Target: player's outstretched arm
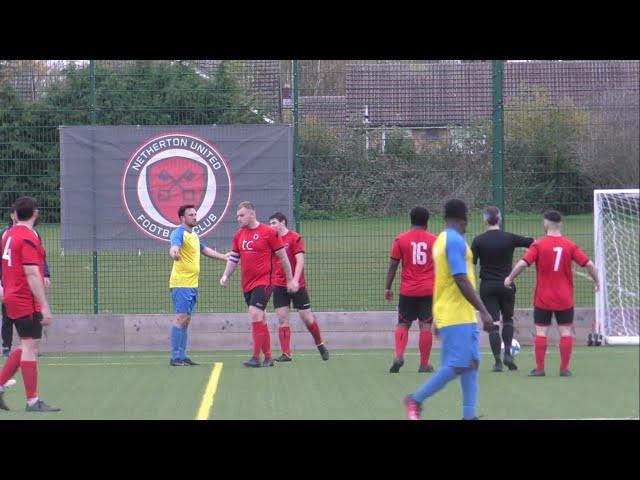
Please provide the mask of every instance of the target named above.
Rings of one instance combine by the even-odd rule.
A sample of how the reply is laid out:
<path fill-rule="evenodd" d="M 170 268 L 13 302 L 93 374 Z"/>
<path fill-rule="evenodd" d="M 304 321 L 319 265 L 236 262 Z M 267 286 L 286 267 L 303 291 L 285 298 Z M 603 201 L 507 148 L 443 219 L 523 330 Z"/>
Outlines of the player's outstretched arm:
<path fill-rule="evenodd" d="M 534 238 L 529 237 L 525 237 L 514 234 L 511 234 L 512 242 L 512 246 L 513 244 L 514 248 L 520 247 L 529 248 L 534 241 Z"/>
<path fill-rule="evenodd" d="M 239 262 L 239 253 L 234 251 L 228 252 L 229 258 L 226 265 L 225 270 L 223 274 L 220 279 L 220 285 L 224 288 L 228 287 L 228 282 L 237 267 L 237 265 Z"/>
<path fill-rule="evenodd" d="M 596 268 L 594 264 L 590 259 L 587 264 L 583 267 L 585 268 L 592 279 L 594 283 L 594 288 L 596 292 L 600 290 L 599 277 Z"/>
<path fill-rule="evenodd" d="M 527 262 L 523 260 L 519 260 L 518 262 L 509 275 L 505 278 L 504 283 L 505 287 L 511 288 L 511 285 L 517 276 L 525 270 L 528 266 Z"/>
<path fill-rule="evenodd" d="M 384 297 L 387 302 L 391 302 L 393 299 L 393 293 L 391 289 L 400 261 L 397 259 L 391 258 L 389 264 L 386 280 L 384 293 Z"/>
<path fill-rule="evenodd" d="M 214 249 L 209 247 L 205 247 L 202 251 L 202 254 L 210 258 L 216 259 L 227 262 L 229 259 L 229 254 L 222 254 L 218 252 Z"/>

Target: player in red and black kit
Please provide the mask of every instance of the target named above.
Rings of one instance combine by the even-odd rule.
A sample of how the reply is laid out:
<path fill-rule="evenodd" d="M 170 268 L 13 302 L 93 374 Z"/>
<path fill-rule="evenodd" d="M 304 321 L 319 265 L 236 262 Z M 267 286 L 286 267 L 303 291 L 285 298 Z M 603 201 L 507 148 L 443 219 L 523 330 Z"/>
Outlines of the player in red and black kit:
<path fill-rule="evenodd" d="M 530 372 L 529 376 L 545 376 L 544 363 L 547 344 L 547 332 L 554 314 L 561 334 L 559 345 L 561 363 L 560 368 L 560 376 L 570 376 L 569 363 L 572 351 L 573 341 L 571 334 L 574 312 L 572 261 L 585 268 L 594 282 L 596 292 L 599 288 L 599 280 L 594 264 L 577 245 L 561 234 L 562 217 L 559 212 L 551 210 L 545 213 L 543 222 L 546 236 L 534 242 L 504 281 L 505 287 L 510 287 L 514 279 L 532 263 L 536 263 L 536 284 L 534 298 L 534 320 L 536 328 L 536 334 L 534 347 L 536 364 L 536 368 Z"/>
<path fill-rule="evenodd" d="M 241 227 L 233 237 L 230 258 L 220 281 L 222 287 L 227 287 L 229 279 L 240 261 L 241 265 L 242 288 L 249 311 L 249 315 L 252 326 L 253 346 L 253 356 L 244 365 L 248 367 L 274 366 L 270 345 L 270 335 L 266 321 L 265 310 L 272 292 L 271 276 L 273 267 L 272 254 L 275 253 L 280 259 L 286 280 L 287 290 L 294 293 L 298 290 L 298 283 L 293 279 L 291 267 L 282 242 L 278 235 L 271 227 L 257 222 L 255 208 L 251 202 L 241 202 L 237 210 L 237 218 Z M 259 360 L 261 350 L 264 355 L 263 364 Z"/>
<path fill-rule="evenodd" d="M 5 235 L 0 246 L 3 275 L 2 287 L 0 294 L 9 318 L 14 324 L 21 340 L 21 348 L 14 350 L 7 360 L 0 373 L 0 409 L 9 410 L 3 398 L 5 384 L 12 378 L 20 367 L 27 399 L 26 411 L 39 412 L 52 412 L 61 410 L 48 405 L 37 397 L 37 381 L 38 377 L 37 358 L 43 326 L 51 325 L 52 317 L 45 292 L 44 278 L 45 252 L 39 237 L 34 230 L 39 214 L 36 200 L 30 197 L 20 197 L 14 204 L 17 222 Z"/>
<path fill-rule="evenodd" d="M 389 373 L 398 373 L 404 362 L 403 356 L 408 340 L 409 328 L 416 317 L 419 321 L 420 335 L 419 339 L 420 361 L 419 372 L 434 372 L 433 367 L 429 363 L 432 344 L 432 299 L 434 284 L 434 268 L 432 256 L 432 248 L 437 237 L 427 230 L 429 214 L 425 207 L 415 207 L 410 211 L 411 229 L 397 236 L 392 245 L 390 261 L 383 298 L 390 303 L 394 297 L 391 289 L 399 263 L 402 263 L 402 273 L 398 309 L 398 322 L 395 332 L 395 356 Z"/>
<path fill-rule="evenodd" d="M 6 309 L 3 304 L 2 309 L 2 355 L 7 358 L 11 352 L 11 348 L 13 340 L 13 322 L 10 321 L 6 313 Z M 8 226 L 0 231 L 0 242 L 8 230 L 15 225 L 17 221 L 13 204 L 9 209 L 10 221 Z M 48 291 L 51 285 L 49 267 L 45 258 L 45 268 L 44 279 L 45 291 Z M 0 284 L 2 280 L 2 262 L 0 262 Z M 40 237 L 37 231 L 34 230 L 36 234 Z"/>
<path fill-rule="evenodd" d="M 288 362 L 292 361 L 290 345 L 291 332 L 289 324 L 289 311 L 292 301 L 294 306 L 298 311 L 301 319 L 311 334 L 323 360 L 329 360 L 329 352 L 322 340 L 318 323 L 310 308 L 310 301 L 304 276 L 304 242 L 301 236 L 296 232 L 287 229 L 287 218 L 282 212 L 276 212 L 269 217 L 270 226 L 277 232 L 283 243 L 293 271 L 293 279 L 298 282 L 299 288 L 297 292 L 293 293 L 287 291 L 285 274 L 278 258 L 274 256 L 274 265 L 272 281 L 274 287 L 273 296 L 274 307 L 279 320 L 279 337 L 282 353 L 275 361 L 282 362 Z"/>

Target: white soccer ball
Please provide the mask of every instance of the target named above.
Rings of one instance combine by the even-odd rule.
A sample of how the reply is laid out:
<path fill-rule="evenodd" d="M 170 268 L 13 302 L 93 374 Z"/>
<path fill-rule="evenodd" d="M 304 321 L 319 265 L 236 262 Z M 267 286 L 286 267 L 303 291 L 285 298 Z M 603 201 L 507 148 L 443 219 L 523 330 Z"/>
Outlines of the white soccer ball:
<path fill-rule="evenodd" d="M 16 380 L 12 378 L 11 378 L 2 386 L 5 388 L 9 388 L 13 387 L 16 383 Z"/>
<path fill-rule="evenodd" d="M 511 351 L 511 355 L 515 357 L 520 351 L 521 347 L 518 341 L 514 338 L 513 340 L 512 338 Z M 501 352 L 504 353 L 504 344 L 505 343 L 501 342 Z"/>

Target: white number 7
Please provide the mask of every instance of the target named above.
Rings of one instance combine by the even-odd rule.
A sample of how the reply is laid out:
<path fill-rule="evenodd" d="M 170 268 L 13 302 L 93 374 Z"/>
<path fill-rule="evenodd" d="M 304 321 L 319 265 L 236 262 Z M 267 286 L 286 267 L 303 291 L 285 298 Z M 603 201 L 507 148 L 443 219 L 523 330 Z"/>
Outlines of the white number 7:
<path fill-rule="evenodd" d="M 563 248 L 561 247 L 554 247 L 553 250 L 556 254 L 555 260 L 554 267 L 553 271 L 555 272 L 558 271 L 562 254 Z"/>
<path fill-rule="evenodd" d="M 12 238 L 13 237 L 9 237 L 6 244 L 5 249 L 2 256 L 2 259 L 6 259 L 8 262 L 8 266 L 10 267 L 12 266 L 11 257 L 11 252 L 10 245 Z"/>

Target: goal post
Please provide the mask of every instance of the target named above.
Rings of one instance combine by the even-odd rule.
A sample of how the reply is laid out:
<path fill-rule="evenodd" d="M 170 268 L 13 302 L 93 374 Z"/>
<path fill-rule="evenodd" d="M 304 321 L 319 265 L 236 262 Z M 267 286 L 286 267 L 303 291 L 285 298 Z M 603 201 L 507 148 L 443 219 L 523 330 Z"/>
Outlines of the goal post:
<path fill-rule="evenodd" d="M 600 289 L 596 294 L 595 308 L 597 329 L 608 345 L 638 345 L 640 325 L 639 279 L 640 271 L 640 236 L 639 189 L 610 189 L 608 190 L 594 190 L 594 246 L 596 265 L 600 279 Z"/>

